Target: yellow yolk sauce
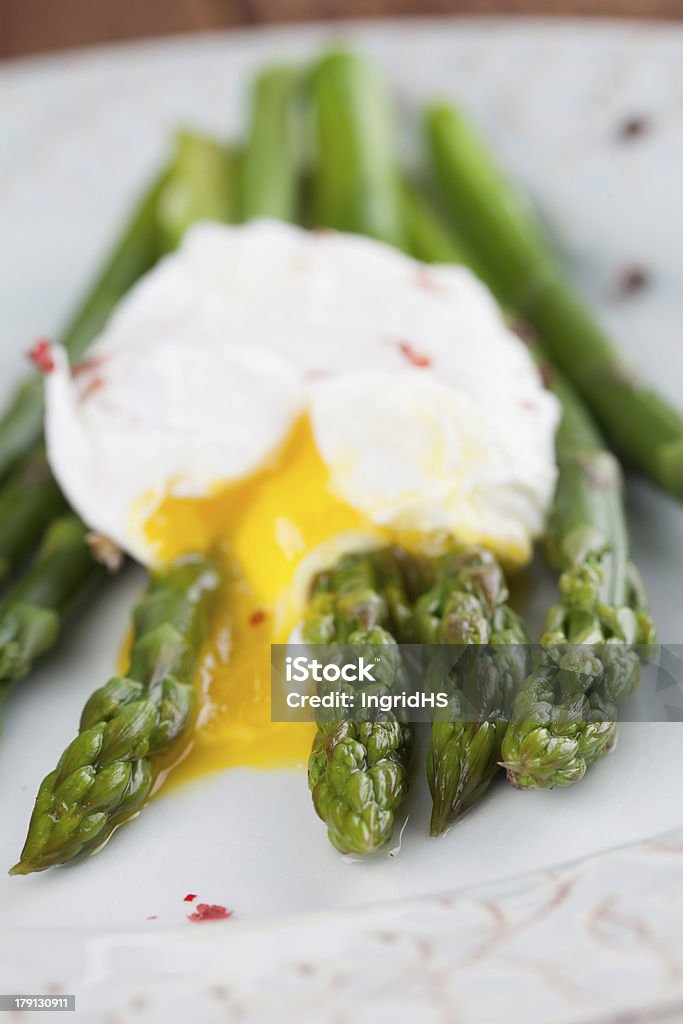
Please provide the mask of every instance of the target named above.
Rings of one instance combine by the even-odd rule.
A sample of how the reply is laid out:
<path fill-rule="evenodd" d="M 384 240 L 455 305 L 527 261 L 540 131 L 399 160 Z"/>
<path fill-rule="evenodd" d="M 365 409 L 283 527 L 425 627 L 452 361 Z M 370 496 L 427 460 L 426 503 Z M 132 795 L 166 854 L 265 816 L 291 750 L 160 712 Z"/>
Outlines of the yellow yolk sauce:
<path fill-rule="evenodd" d="M 173 782 L 233 766 L 274 767 L 305 765 L 315 726 L 297 723 L 272 723 L 270 716 L 270 644 L 285 642 L 302 615 L 305 592 L 304 584 L 321 566 L 315 564 L 317 552 L 326 542 L 334 547 L 339 536 L 348 533 L 383 542 L 384 534 L 330 492 L 328 471 L 317 451 L 308 420 L 299 422 L 274 465 L 243 482 L 223 488 L 208 498 L 165 497 L 144 528 L 161 561 L 166 562 L 184 553 L 214 551 L 222 562 L 225 582 L 218 597 L 210 631 L 195 682 L 201 699 L 194 741 L 171 777 Z"/>

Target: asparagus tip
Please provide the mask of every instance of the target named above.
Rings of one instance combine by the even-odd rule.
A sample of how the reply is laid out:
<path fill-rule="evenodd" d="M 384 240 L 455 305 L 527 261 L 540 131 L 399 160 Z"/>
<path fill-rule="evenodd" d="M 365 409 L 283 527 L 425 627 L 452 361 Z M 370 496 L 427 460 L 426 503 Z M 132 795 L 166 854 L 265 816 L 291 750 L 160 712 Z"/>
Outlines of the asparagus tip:
<path fill-rule="evenodd" d="M 5 683 L 19 679 L 26 675 L 28 669 L 19 646 L 17 643 L 11 641 L 0 647 L 0 684 Z"/>
<path fill-rule="evenodd" d="M 431 812 L 429 835 L 433 838 L 441 836 L 446 830 L 450 821 L 452 810 L 450 803 L 441 796 L 435 795 L 433 799 L 432 814 Z"/>
<path fill-rule="evenodd" d="M 33 872 L 34 868 L 27 862 L 21 860 L 16 864 L 10 868 L 8 873 L 10 876 L 27 875 Z"/>

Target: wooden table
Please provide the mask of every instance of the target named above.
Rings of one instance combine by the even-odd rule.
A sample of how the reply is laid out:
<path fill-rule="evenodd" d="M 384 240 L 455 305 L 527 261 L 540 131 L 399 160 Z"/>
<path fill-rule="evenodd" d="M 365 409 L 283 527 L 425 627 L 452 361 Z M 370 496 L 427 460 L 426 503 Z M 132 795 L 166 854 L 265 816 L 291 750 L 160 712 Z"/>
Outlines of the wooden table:
<path fill-rule="evenodd" d="M 125 39 L 257 24 L 352 17 L 437 15 L 535 14 L 683 18 L 683 0 L 0 0 L 0 58 L 4 58 Z"/>

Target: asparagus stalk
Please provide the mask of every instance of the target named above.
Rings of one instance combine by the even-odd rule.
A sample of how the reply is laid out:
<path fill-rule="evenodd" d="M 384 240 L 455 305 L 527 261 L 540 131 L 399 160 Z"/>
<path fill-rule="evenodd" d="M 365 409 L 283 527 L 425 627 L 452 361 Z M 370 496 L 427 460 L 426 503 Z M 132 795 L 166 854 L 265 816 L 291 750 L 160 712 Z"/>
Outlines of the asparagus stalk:
<path fill-rule="evenodd" d="M 364 855 L 375 852 L 388 842 L 392 836 L 396 814 L 407 794 L 409 766 L 412 752 L 412 730 L 393 713 L 369 711 L 366 720 L 334 721 L 319 713 L 317 731 L 308 765 L 308 780 L 316 812 L 326 824 L 330 841 L 340 852 Z M 387 600 L 378 588 L 378 572 L 391 573 L 394 609 L 406 607 L 408 600 L 399 582 L 401 574 L 398 562 L 390 571 L 384 552 L 380 568 L 376 556 L 368 554 L 348 556 L 330 573 L 324 574 L 317 581 L 304 623 L 304 641 L 310 644 L 342 644 L 387 646 L 387 654 L 381 661 L 387 676 L 379 686 L 390 693 L 399 671 L 399 659 L 391 656 L 397 640 L 389 630 L 391 615 Z"/>
<path fill-rule="evenodd" d="M 253 86 L 251 112 L 242 170 L 242 217 L 246 220 L 259 217 L 268 217 L 293 222 L 300 216 L 299 178 L 301 167 L 302 112 L 301 107 L 301 73 L 296 67 L 277 65 L 267 69 L 259 75 Z"/>
<path fill-rule="evenodd" d="M 78 360 L 92 340 L 101 329 L 115 304 L 141 274 L 151 267 L 159 254 L 158 249 L 156 223 L 157 201 L 167 174 L 166 170 L 157 176 L 142 198 L 97 279 L 60 339 L 73 360 Z M 4 478 L 15 461 L 40 441 L 42 431 L 43 401 L 42 380 L 34 374 L 18 387 L 4 415 L 0 420 L 0 481 Z"/>
<path fill-rule="evenodd" d="M 526 680 L 515 701 L 511 723 L 503 740 L 501 760 L 510 782 L 518 788 L 546 788 L 570 785 L 582 779 L 588 766 L 612 748 L 616 732 L 616 705 L 631 695 L 639 682 L 639 658 L 632 645 L 652 643 L 655 631 L 640 588 L 633 584 L 624 517 L 621 470 L 614 456 L 607 451 L 587 411 L 565 383 L 558 379 L 553 386 L 562 404 L 563 414 L 556 442 L 559 476 L 549 534 L 549 555 L 560 571 L 560 602 L 549 610 L 541 643 L 545 649 L 539 665 Z"/>
<path fill-rule="evenodd" d="M 66 504 L 48 466 L 43 450 L 37 447 L 21 458 L 0 490 L 0 583 L 4 582 L 9 575 L 29 554 L 34 545 L 36 537 L 41 535 L 51 520 L 65 510 Z"/>
<path fill-rule="evenodd" d="M 71 608 L 104 573 L 103 567 L 93 559 L 87 543 L 86 528 L 74 515 L 66 515 L 54 520 L 48 528 L 39 551 L 19 582 L 0 606 L 0 685 L 26 676 L 36 659 L 54 645 L 59 635 L 64 618 Z"/>
<path fill-rule="evenodd" d="M 315 121 L 317 149 L 313 184 L 316 225 L 369 235 L 400 247 L 404 244 L 400 197 L 400 180 L 397 170 L 388 98 L 373 68 L 357 55 L 341 52 L 327 55 L 314 67 L 311 78 L 311 92 Z"/>
<path fill-rule="evenodd" d="M 448 644 L 449 650 L 437 649 L 430 658 L 425 679 L 425 688 L 449 694 L 448 708 L 435 711 L 427 760 L 427 775 L 433 802 L 430 830 L 433 837 L 443 832 L 448 824 L 483 796 L 499 767 L 500 751 L 513 696 L 526 674 L 527 664 L 526 632 L 521 620 L 506 604 L 508 594 L 503 575 L 495 557 L 484 549 L 470 548 L 441 558 L 434 587 L 417 599 L 414 610 L 415 632 L 421 641 L 430 644 Z M 469 650 L 463 652 L 462 645 L 471 645 Z"/>
<path fill-rule="evenodd" d="M 171 169 L 159 195 L 158 206 L 158 220 L 161 251 L 172 250 L 179 244 L 186 230 L 194 223 L 201 220 L 231 222 L 238 219 L 237 184 L 239 162 L 236 154 L 219 142 L 185 129 L 177 134 Z"/>
<path fill-rule="evenodd" d="M 683 498 L 683 415 L 637 377 L 569 287 L 559 265 L 519 194 L 500 172 L 479 137 L 461 112 L 441 103 L 427 110 L 427 135 L 436 176 L 466 244 L 483 268 L 487 282 L 502 302 L 517 311 L 535 326 L 551 359 L 569 379 L 595 413 L 617 453 L 678 498 Z"/>
<path fill-rule="evenodd" d="M 116 826 L 140 807 L 150 794 L 162 756 L 191 730 L 195 700 L 192 682 L 205 634 L 207 617 L 220 575 L 214 560 L 198 555 L 180 559 L 165 570 L 151 575 L 148 591 L 133 612 L 134 636 L 129 671 L 125 677 L 115 677 L 91 696 L 84 709 L 77 738 L 68 746 L 54 771 L 47 775 L 40 786 L 21 857 L 11 874 L 27 874 L 61 864 L 101 847 Z"/>

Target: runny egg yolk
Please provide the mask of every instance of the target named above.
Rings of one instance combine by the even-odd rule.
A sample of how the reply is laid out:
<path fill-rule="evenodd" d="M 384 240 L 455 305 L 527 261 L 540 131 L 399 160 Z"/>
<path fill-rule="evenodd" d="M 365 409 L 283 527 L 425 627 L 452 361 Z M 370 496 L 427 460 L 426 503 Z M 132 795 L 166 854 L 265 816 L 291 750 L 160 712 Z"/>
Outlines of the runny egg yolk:
<path fill-rule="evenodd" d="M 146 535 L 163 563 L 185 553 L 215 551 L 223 562 L 225 583 L 218 597 L 196 681 L 201 698 L 197 727 L 191 748 L 171 777 L 175 781 L 233 766 L 271 767 L 302 766 L 307 760 L 314 727 L 309 724 L 272 722 L 270 714 L 270 644 L 286 641 L 302 615 L 306 586 L 297 586 L 297 578 L 308 582 L 316 570 L 330 564 L 330 545 L 342 555 L 343 534 L 381 544 L 388 535 L 331 493 L 328 470 L 317 451 L 308 419 L 300 420 L 273 466 L 240 483 L 218 488 L 213 496 L 202 498 L 165 497 L 145 526 Z"/>

